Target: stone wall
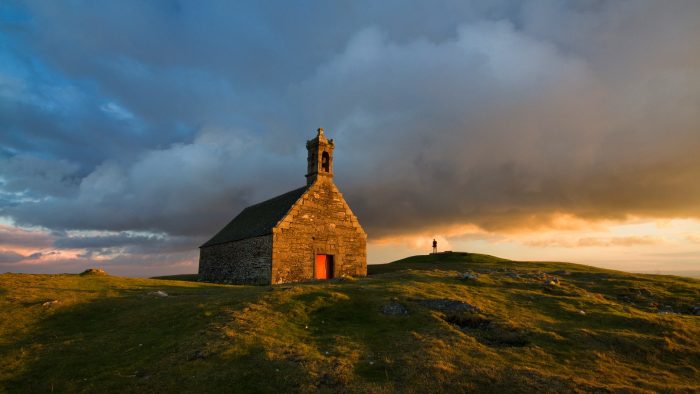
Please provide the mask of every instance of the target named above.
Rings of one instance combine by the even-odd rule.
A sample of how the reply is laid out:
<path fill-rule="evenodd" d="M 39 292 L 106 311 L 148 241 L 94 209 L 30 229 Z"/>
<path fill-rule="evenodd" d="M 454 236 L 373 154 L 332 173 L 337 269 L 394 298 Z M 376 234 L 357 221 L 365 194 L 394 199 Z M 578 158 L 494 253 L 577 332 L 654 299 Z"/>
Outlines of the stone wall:
<path fill-rule="evenodd" d="M 365 276 L 367 272 L 366 261 L 366 235 L 355 216 L 330 178 L 317 178 L 301 198 L 293 206 L 288 213 L 273 230 L 272 271 L 272 284 L 309 280 L 314 279 L 314 263 L 316 254 L 328 254 L 334 256 L 334 276 Z"/>
<path fill-rule="evenodd" d="M 236 284 L 270 284 L 271 280 L 272 235 L 258 237 L 200 248 L 199 279 L 203 281 Z"/>

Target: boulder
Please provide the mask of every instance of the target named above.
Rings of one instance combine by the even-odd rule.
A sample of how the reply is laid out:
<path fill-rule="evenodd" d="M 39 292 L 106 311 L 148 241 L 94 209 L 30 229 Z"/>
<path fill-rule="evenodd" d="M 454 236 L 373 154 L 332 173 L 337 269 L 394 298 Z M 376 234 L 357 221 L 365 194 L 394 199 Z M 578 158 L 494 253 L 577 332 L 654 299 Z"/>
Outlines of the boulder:
<path fill-rule="evenodd" d="M 166 297 L 168 297 L 168 295 L 166 292 L 159 290 L 158 291 L 150 292 L 149 295 L 150 295 L 163 298 Z"/>
<path fill-rule="evenodd" d="M 469 280 L 476 280 L 479 278 L 479 274 L 478 273 L 470 272 L 464 272 L 466 273 L 461 273 L 457 275 L 457 279 L 464 281 Z"/>
<path fill-rule="evenodd" d="M 88 269 L 87 269 L 81 273 L 80 272 L 80 276 L 104 276 L 109 275 L 103 269 L 97 268 L 90 268 Z"/>
<path fill-rule="evenodd" d="M 385 315 L 393 316 L 398 315 L 408 315 L 408 310 L 403 305 L 395 301 L 392 301 L 383 305 L 381 308 L 381 313 Z"/>

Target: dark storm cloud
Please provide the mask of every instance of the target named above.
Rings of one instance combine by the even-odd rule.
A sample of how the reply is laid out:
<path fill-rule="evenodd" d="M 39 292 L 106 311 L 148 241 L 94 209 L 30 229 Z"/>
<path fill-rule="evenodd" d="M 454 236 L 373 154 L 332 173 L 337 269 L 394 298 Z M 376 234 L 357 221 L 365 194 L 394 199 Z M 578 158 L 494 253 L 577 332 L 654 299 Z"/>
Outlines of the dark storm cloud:
<path fill-rule="evenodd" d="M 29 260 L 36 260 L 40 258 L 46 254 L 40 252 L 36 252 L 28 255 L 24 255 L 17 253 L 13 251 L 8 251 L 0 250 L 0 264 L 11 264 Z"/>
<path fill-rule="evenodd" d="M 59 238 L 54 242 L 54 246 L 58 248 L 67 248 L 71 249 L 86 248 L 100 248 L 130 246 L 130 245 L 156 242 L 161 238 L 155 235 L 133 235 L 126 233 L 118 233 L 118 234 L 95 236 L 79 236 Z"/>
<path fill-rule="evenodd" d="M 193 243 L 197 240 L 187 237 L 168 236 L 164 234 L 135 234 L 123 232 L 105 235 L 89 236 L 84 235 L 59 237 L 54 242 L 54 247 L 61 249 L 84 249 L 91 253 L 103 255 L 124 254 L 129 255 L 140 254 L 154 254 L 173 253 L 191 251 Z"/>
<path fill-rule="evenodd" d="M 436 44 L 422 39 L 402 45 L 391 40 L 380 29 L 366 29 L 355 36 L 346 49 L 320 66 L 315 77 L 297 86 L 299 97 L 316 97 L 322 91 L 335 92 L 323 102 L 312 101 L 313 115 L 329 117 L 331 129 L 362 157 L 338 158 L 336 169 L 352 168 L 346 175 L 351 184 L 345 190 L 373 236 L 471 222 L 491 230 L 546 226 L 555 213 L 570 213 L 587 219 L 625 218 L 628 214 L 654 217 L 700 216 L 700 52 L 688 38 L 700 34 L 697 12 L 680 4 L 671 15 L 684 26 L 670 24 L 666 6 L 615 5 L 597 11 L 559 13 L 550 23 L 579 27 L 570 30 L 572 45 L 527 35 L 534 10 L 522 21 L 524 31 L 516 29 L 510 21 L 488 21 L 459 26 L 456 37 Z M 651 69 L 641 61 L 655 58 L 654 49 L 638 45 L 637 36 L 649 37 L 659 46 L 662 60 L 650 60 L 659 66 Z M 583 37 L 595 37 L 590 46 L 610 35 L 618 45 L 604 50 L 585 47 Z M 661 20 L 655 20 L 655 7 L 663 7 Z M 629 15 L 639 24 L 624 19 Z"/>
<path fill-rule="evenodd" d="M 63 197 L 73 193 L 80 179 L 75 175 L 78 169 L 77 165 L 64 160 L 48 160 L 29 155 L 20 154 L 10 158 L 0 159 L 0 168 L 3 174 L 2 187 L 5 192 L 20 194 L 29 191 L 35 195 L 41 197 L 56 196 Z"/>
<path fill-rule="evenodd" d="M 25 256 L 22 255 L 18 253 L 11 251 L 0 251 L 0 263 L 15 263 L 21 261 L 25 259 Z"/>
<path fill-rule="evenodd" d="M 304 142 L 319 125 L 336 141 L 336 180 L 372 238 L 466 223 L 497 230 L 546 226 L 557 212 L 594 220 L 637 215 L 655 217 L 700 217 L 700 55 L 700 8 L 697 2 L 633 2 L 603 3 L 512 2 L 452 3 L 406 6 L 405 2 L 272 4 L 151 2 L 147 3 L 87 2 L 72 6 L 40 1 L 21 8 L 32 22 L 8 21 L 2 32 L 18 46 L 5 48 L 11 58 L 32 58 L 44 66 L 34 76 L 0 68 L 3 153 L 0 181 L 13 200 L 0 208 L 19 225 L 37 225 L 56 230 L 154 231 L 189 241 L 193 248 L 248 204 L 304 184 Z M 116 238 L 63 239 L 56 246 L 97 250 L 149 240 L 120 235 Z M 36 94 L 48 90 L 73 94 Z"/>
<path fill-rule="evenodd" d="M 41 57 L 32 59 L 10 47 L 0 45 L 0 125 L 2 132 L 0 136 L 0 158 L 13 156 L 17 154 L 33 155 L 43 159 L 63 160 L 78 164 L 83 176 L 108 157 L 128 157 L 134 154 L 135 148 L 144 149 L 174 142 L 189 134 L 188 128 L 178 125 L 175 118 L 169 124 L 161 123 L 147 124 L 114 101 L 114 97 L 106 97 L 95 88 L 94 83 L 87 83 L 82 80 L 69 80 L 57 72 L 47 70 Z M 3 168 L 3 173 L 10 172 Z"/>
<path fill-rule="evenodd" d="M 303 183 L 303 159 L 294 160 L 265 153 L 261 145 L 239 132 L 239 137 L 213 130 L 203 130 L 192 144 L 178 144 L 165 149 L 145 152 L 137 160 L 125 163 L 116 160 L 103 163 L 81 181 L 75 198 L 57 198 L 50 201 L 28 202 L 5 209 L 22 225 L 37 223 L 55 229 L 86 229 L 119 231 L 132 230 L 165 231 L 174 235 L 202 235 L 211 232 L 212 222 L 222 226 L 243 206 Z M 290 168 L 299 175 L 291 178 L 288 171 L 273 172 L 272 168 Z"/>
<path fill-rule="evenodd" d="M 0 225 L 0 246 L 6 248 L 28 249 L 26 248 L 41 249 L 52 245 L 54 241 L 53 237 L 51 235 L 41 231 L 29 231 L 16 228 L 12 226 L 4 225 Z"/>

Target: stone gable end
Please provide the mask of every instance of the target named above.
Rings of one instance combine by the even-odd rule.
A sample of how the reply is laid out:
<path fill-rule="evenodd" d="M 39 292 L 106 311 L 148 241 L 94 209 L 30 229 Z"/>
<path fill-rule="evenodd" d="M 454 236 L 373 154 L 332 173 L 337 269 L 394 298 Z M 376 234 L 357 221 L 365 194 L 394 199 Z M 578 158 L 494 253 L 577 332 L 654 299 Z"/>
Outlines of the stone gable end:
<path fill-rule="evenodd" d="M 331 179 L 318 178 L 293 205 L 288 212 L 273 229 L 272 254 L 272 284 L 309 280 L 314 278 L 314 259 L 317 254 L 333 255 L 334 264 L 334 277 L 349 276 L 366 276 L 366 234 L 341 194 Z"/>

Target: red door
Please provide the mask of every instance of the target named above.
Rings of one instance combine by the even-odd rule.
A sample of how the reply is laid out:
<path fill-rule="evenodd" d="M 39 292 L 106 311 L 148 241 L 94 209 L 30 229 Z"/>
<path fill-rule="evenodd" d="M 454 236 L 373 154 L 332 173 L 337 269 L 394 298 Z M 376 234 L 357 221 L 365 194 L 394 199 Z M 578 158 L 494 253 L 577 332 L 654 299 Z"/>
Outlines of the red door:
<path fill-rule="evenodd" d="M 315 255 L 315 279 L 329 279 L 333 277 L 333 255 Z"/>
<path fill-rule="evenodd" d="M 316 255 L 315 262 L 315 279 L 327 279 L 326 261 L 327 261 L 326 255 Z"/>

